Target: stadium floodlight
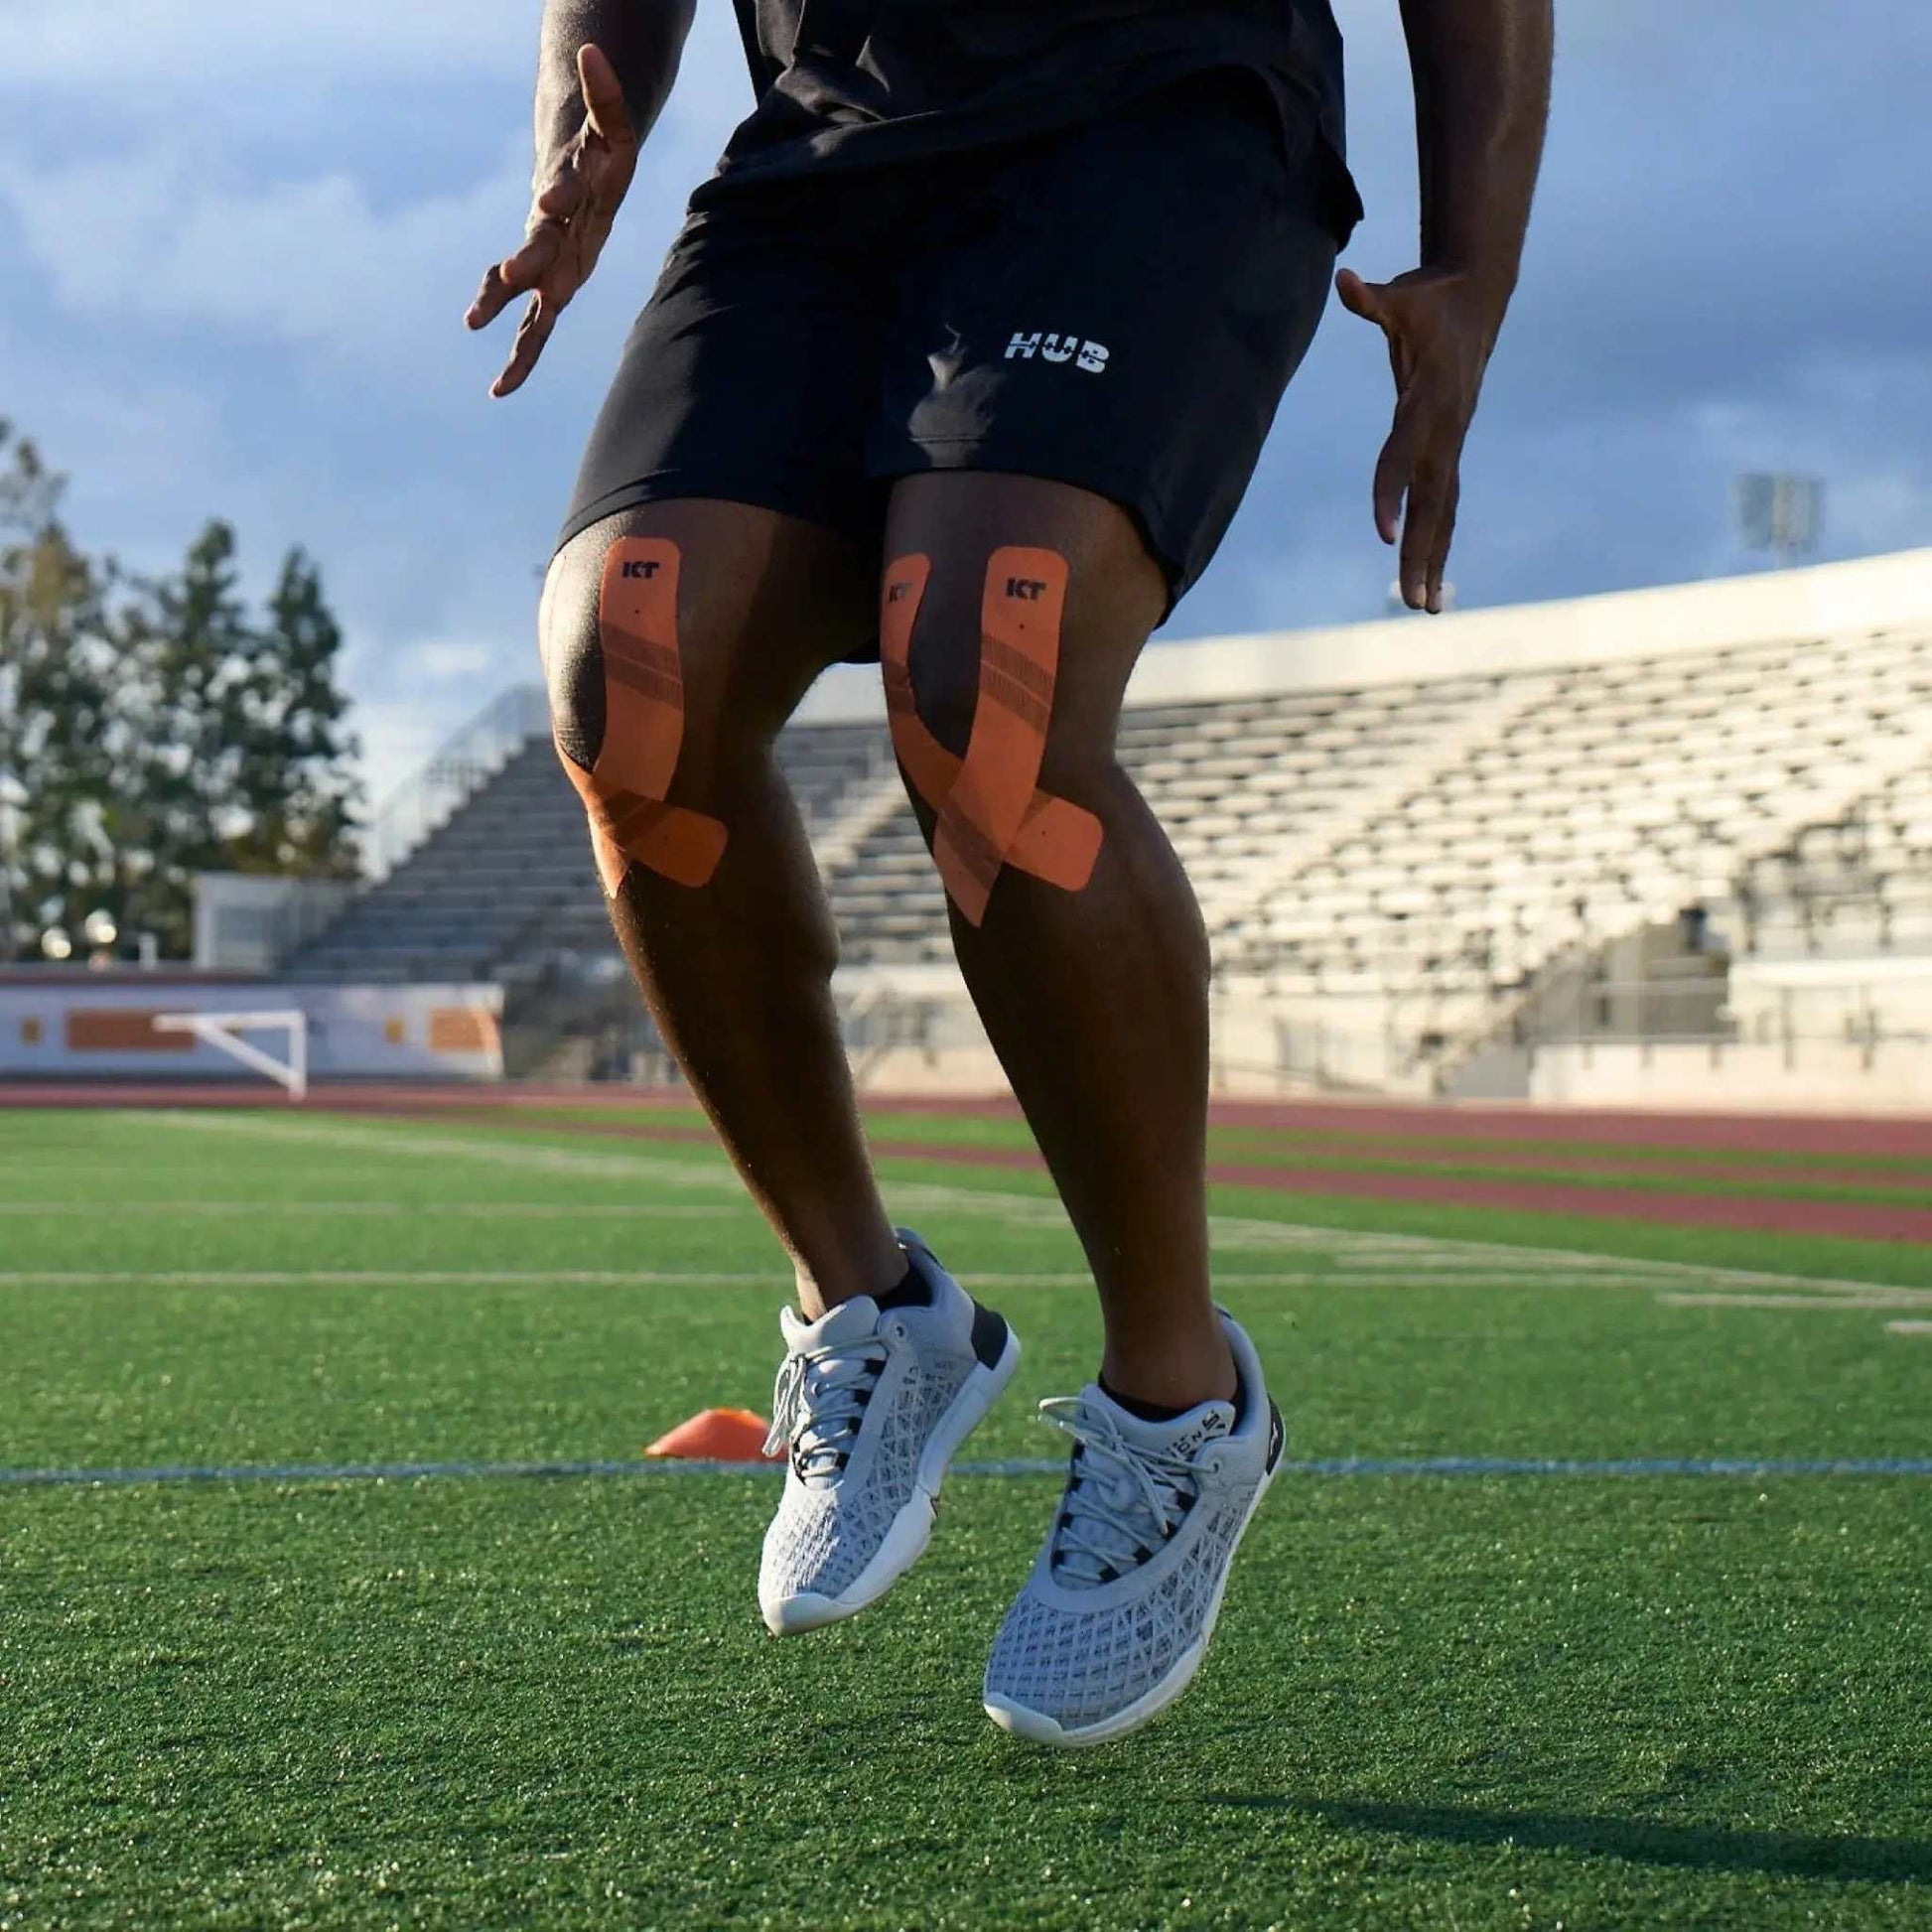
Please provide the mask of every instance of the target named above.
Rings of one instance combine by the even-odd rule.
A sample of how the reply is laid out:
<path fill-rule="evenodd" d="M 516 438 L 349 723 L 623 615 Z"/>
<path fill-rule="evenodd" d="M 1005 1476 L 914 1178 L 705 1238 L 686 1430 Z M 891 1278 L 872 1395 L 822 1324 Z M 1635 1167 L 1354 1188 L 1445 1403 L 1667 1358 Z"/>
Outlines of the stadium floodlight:
<path fill-rule="evenodd" d="M 118 925 L 111 913 L 104 908 L 99 908 L 86 915 L 82 925 L 82 936 L 90 947 L 103 948 L 114 946 L 119 936 Z"/>
<path fill-rule="evenodd" d="M 41 950 L 47 959 L 57 964 L 70 959 L 73 952 L 72 940 L 65 928 L 54 926 L 44 932 L 41 939 Z"/>
<path fill-rule="evenodd" d="M 150 1025 L 158 1033 L 187 1033 L 284 1087 L 293 1102 L 305 1100 L 308 1088 L 308 1020 L 301 1010 L 237 1013 L 186 1012 L 155 1015 Z M 288 1058 L 284 1062 L 240 1035 L 246 1032 L 283 1031 L 288 1038 Z"/>
<path fill-rule="evenodd" d="M 1788 566 L 1796 555 L 1814 551 L 1822 531 L 1825 487 L 1822 479 L 1791 474 L 1751 473 L 1738 476 L 1733 488 L 1739 532 L 1748 549 L 1775 551 L 1781 565 Z"/>

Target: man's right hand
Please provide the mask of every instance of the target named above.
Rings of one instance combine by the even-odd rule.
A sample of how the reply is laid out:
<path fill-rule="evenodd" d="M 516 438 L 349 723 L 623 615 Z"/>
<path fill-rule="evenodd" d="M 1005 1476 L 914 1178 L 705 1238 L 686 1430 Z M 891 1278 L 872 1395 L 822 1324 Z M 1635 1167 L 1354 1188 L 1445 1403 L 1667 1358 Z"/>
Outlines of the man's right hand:
<path fill-rule="evenodd" d="M 617 74 L 600 48 L 588 44 L 579 50 L 577 66 L 586 114 L 581 129 L 537 187 L 522 246 L 488 271 L 465 321 L 472 332 L 487 327 L 518 295 L 530 295 L 505 365 L 489 390 L 493 397 L 507 396 L 523 384 L 538 360 L 562 312 L 593 273 L 635 170 L 639 146 Z"/>

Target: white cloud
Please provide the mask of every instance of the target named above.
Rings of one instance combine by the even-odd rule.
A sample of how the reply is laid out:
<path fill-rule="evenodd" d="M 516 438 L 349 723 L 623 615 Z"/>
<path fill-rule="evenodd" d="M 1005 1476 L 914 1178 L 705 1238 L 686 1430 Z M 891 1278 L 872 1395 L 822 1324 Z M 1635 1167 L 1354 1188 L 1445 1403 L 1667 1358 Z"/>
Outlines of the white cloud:
<path fill-rule="evenodd" d="M 345 172 L 294 182 L 208 183 L 166 154 L 147 154 L 32 174 L 14 163 L 0 173 L 0 188 L 33 256 L 49 272 L 58 301 L 72 313 L 119 320 L 209 324 L 218 330 L 298 346 L 321 346 L 349 359 L 429 360 L 432 341 L 447 337 L 484 262 L 515 238 L 528 171 L 512 162 L 460 194 L 427 197 L 382 214 L 373 208 L 362 185 Z"/>
<path fill-rule="evenodd" d="M 6 41 L 5 79 L 10 89 L 69 86 L 87 91 L 184 79 L 200 84 L 229 84 L 246 76 L 275 75 L 306 90 L 323 74 L 373 69 L 388 74 L 434 71 L 449 74 L 527 71 L 536 40 L 535 8 L 482 7 L 473 0 L 277 0 L 268 8 L 249 0 L 0 0 L 0 34 Z"/>
<path fill-rule="evenodd" d="M 424 639 L 410 647 L 404 658 L 403 677 L 440 682 L 462 679 L 476 680 L 479 676 L 490 672 L 496 654 L 489 645 L 474 635 Z"/>
<path fill-rule="evenodd" d="M 430 192 L 402 196 L 366 141 L 352 142 L 322 172 L 262 167 L 243 138 L 217 140 L 212 160 L 206 151 L 208 128 L 173 128 L 100 159 L 47 161 L 22 142 L 0 144 L 0 200 L 67 312 L 128 325 L 206 325 L 227 340 L 253 340 L 406 376 L 417 393 L 443 390 L 460 367 L 466 404 L 480 385 L 490 352 L 478 345 L 475 369 L 452 351 L 461 318 L 485 266 L 517 243 L 528 200 L 528 140 L 520 122 L 499 128 L 485 172 Z M 687 189 L 707 171 L 747 90 L 739 49 L 712 22 L 694 37 L 673 104 L 650 141 L 612 261 L 618 271 L 637 247 L 666 244 Z M 72 22 L 54 8 L 32 8 L 29 57 L 84 42 L 83 26 L 129 16 L 129 31 L 155 36 L 172 7 L 154 4 L 81 7 Z M 427 22 L 399 9 L 408 29 L 386 50 L 371 33 L 360 50 L 393 80 L 422 41 L 448 29 L 469 9 L 431 6 Z M 349 48 L 376 9 L 349 7 Z M 303 2 L 292 13 L 321 19 L 322 8 Z M 233 31 L 239 8 L 213 8 Z M 277 11 L 271 37 L 288 34 L 288 19 Z M 518 73 L 530 72 L 530 49 L 518 53 Z M 304 72 L 305 95 L 315 96 L 316 74 Z M 326 30 L 330 61 L 344 57 Z"/>
<path fill-rule="evenodd" d="M 454 733 L 462 719 L 448 720 L 431 708 L 414 701 L 366 701 L 357 705 L 351 722 L 363 745 L 360 768 L 366 792 L 365 811 L 375 817 L 425 765 L 440 745 Z"/>

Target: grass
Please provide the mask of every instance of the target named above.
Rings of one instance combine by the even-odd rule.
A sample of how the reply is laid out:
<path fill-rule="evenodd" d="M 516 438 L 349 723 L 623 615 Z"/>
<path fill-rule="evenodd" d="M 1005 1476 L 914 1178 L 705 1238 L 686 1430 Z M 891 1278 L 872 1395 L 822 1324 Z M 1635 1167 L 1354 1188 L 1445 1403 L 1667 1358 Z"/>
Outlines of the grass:
<path fill-rule="evenodd" d="M 1136 1740 L 1066 1759 L 1007 1739 L 977 1710 L 984 1646 L 1052 1510 L 1050 1478 L 956 1477 L 931 1552 L 889 1601 L 856 1623 L 779 1645 L 757 1622 L 752 1586 L 772 1478 L 650 1475 L 624 1480 L 240 1481 L 0 1490 L 0 1926 L 1563 1927 L 1931 1925 L 1932 1483 L 1922 1478 L 1285 1478 L 1255 1523 L 1202 1680 L 1171 1717 Z M 766 1401 L 785 1270 L 715 1154 L 590 1138 L 566 1118 L 478 1124 L 0 1113 L 0 1468 L 620 1458 L 700 1405 Z M 1909 1248 L 1239 1190 L 1216 1190 L 1218 1268 L 1277 1378 L 1297 1455 L 1932 1457 L 1932 1341 L 1888 1334 L 1883 1309 L 1748 1307 L 1727 1277 L 1650 1279 L 1654 1262 L 1923 1288 L 1928 1258 Z M 1076 1274 L 1079 1254 L 1036 1173 L 888 1160 L 890 1198 L 969 1277 Z M 1024 1279 L 984 1285 L 1027 1341 L 1019 1385 L 969 1446 L 971 1457 L 1052 1455 L 1031 1406 L 1090 1375 L 1098 1328 L 1089 1294 Z M 1527 1248 L 1620 1256 L 1600 1278 Z M 742 1277 L 708 1284 L 602 1280 L 631 1270 Z M 1695 1308 L 1658 1299 L 1687 1286 L 1722 1298 Z"/>

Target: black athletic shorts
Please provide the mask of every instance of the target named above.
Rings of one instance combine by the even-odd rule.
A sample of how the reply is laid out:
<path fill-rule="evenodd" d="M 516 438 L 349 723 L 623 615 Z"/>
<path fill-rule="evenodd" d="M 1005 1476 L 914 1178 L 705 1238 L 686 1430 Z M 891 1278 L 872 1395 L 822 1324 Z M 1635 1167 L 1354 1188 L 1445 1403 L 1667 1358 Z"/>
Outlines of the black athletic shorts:
<path fill-rule="evenodd" d="M 881 544 L 886 493 L 892 480 L 932 469 L 1004 472 L 1068 483 L 1111 498 L 1133 514 L 1178 600 L 1211 559 L 1243 494 L 1285 386 L 1310 345 L 1326 298 L 1337 245 L 1312 114 L 1301 125 L 1247 69 L 1195 73 L 1076 130 L 881 169 L 830 169 L 701 195 L 631 335 L 586 455 L 562 540 L 621 510 L 665 497 L 714 497 L 769 507 Z"/>

